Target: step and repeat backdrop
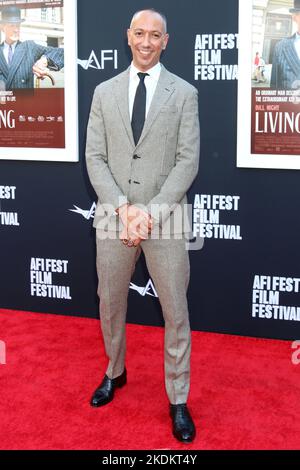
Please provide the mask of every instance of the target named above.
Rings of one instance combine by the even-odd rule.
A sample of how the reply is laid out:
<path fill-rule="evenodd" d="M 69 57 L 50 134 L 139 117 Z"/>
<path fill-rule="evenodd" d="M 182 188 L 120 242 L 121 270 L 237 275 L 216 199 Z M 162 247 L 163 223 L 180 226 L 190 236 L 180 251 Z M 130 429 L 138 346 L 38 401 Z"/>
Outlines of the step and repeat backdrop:
<path fill-rule="evenodd" d="M 293 33 L 294 24 L 290 11 L 293 1 L 250 1 L 249 24 L 255 24 L 255 41 L 239 30 L 239 0 L 189 1 L 152 0 L 151 6 L 166 13 L 170 40 L 162 61 L 166 67 L 198 88 L 201 131 L 201 153 L 199 174 L 189 192 L 189 201 L 192 206 L 193 232 L 189 244 L 191 267 L 191 279 L 188 294 L 192 329 L 271 338 L 296 339 L 300 336 L 300 299 L 299 208 L 300 192 L 298 164 L 300 151 L 288 155 L 290 166 L 278 164 L 278 152 L 282 161 L 287 150 L 277 142 L 271 150 L 263 142 L 272 142 L 269 132 L 278 135 L 277 119 L 282 119 L 283 107 L 269 92 L 273 52 L 277 43 Z M 126 31 L 134 12 L 150 5 L 147 0 L 77 1 L 77 37 L 76 70 L 71 66 L 75 49 L 70 42 L 65 50 L 65 68 L 56 72 L 68 99 L 65 110 L 58 106 L 59 93 L 52 111 L 30 108 L 28 103 L 23 115 L 16 111 L 13 120 L 9 110 L 21 103 L 18 93 L 10 93 L 1 88 L 0 121 L 1 145 L 0 174 L 0 308 L 98 318 L 97 279 L 95 265 L 95 234 L 92 225 L 95 210 L 96 196 L 88 180 L 85 161 L 86 129 L 93 92 L 96 85 L 123 71 L 130 63 L 130 53 L 126 39 Z M 143 255 L 130 284 L 128 303 L 128 322 L 149 325 L 164 325 L 155 286 L 148 273 Z M 65 159 L 44 150 L 43 136 L 51 136 L 46 125 L 54 120 L 58 127 L 65 121 L 66 143 L 73 153 Z M 19 147 L 26 147 L 27 137 L 22 129 L 22 144 L 17 146 L 15 160 L 9 133 L 26 119 L 32 126 L 31 132 L 40 132 L 40 162 L 35 148 L 30 160 L 30 145 L 23 154 Z M 65 23 L 64 33 L 50 44 L 54 47 L 64 47 L 73 30 L 69 20 L 71 15 L 65 11 L 56 21 Z M 62 2 L 45 2 L 45 21 L 53 21 L 54 13 L 65 7 Z M 248 72 L 238 94 L 238 60 L 250 63 Z M 266 166 L 251 164 L 251 151 L 266 161 Z M 26 40 L 43 41 L 32 33 L 27 29 Z M 299 122 L 290 138 L 299 142 Z M 78 93 L 70 94 L 78 75 Z M 248 144 L 247 159 L 238 154 Z M 246 45 L 239 54 L 239 39 Z M 33 1 L 26 13 L 30 19 Z M 295 97 L 293 111 L 299 106 Z"/>

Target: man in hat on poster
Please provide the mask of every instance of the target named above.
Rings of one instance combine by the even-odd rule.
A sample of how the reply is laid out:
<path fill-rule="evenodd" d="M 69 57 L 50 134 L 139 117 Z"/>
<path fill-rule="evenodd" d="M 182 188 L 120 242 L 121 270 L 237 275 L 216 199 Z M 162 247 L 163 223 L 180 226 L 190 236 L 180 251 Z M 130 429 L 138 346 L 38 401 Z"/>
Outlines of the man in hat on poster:
<path fill-rule="evenodd" d="M 294 7 L 290 9 L 290 13 L 292 13 L 292 17 L 297 26 L 297 32 L 292 36 L 284 39 L 278 42 L 274 50 L 273 60 L 272 64 L 271 87 L 278 89 L 296 89 L 300 88 L 300 0 L 294 0 Z"/>
<path fill-rule="evenodd" d="M 33 41 L 20 42 L 20 33 L 21 23 L 25 20 L 21 18 L 21 12 L 19 8 L 12 6 L 2 8 L 1 15 L 0 28 L 4 36 L 4 40 L 0 46 L 0 88 L 4 90 L 9 90 L 34 87 L 34 74 L 39 78 L 43 79 L 48 70 L 59 71 L 64 65 L 64 50 L 60 48 L 46 47 L 38 44 Z"/>
<path fill-rule="evenodd" d="M 89 177 L 98 197 L 94 223 L 96 234 L 101 326 L 107 355 L 109 360 L 105 376 L 91 398 L 91 406 L 100 407 L 112 401 L 116 390 L 126 384 L 127 376 L 125 365 L 125 332 L 127 301 L 130 282 L 137 260 L 143 250 L 149 272 L 159 296 L 165 322 L 165 342 L 164 347 L 165 383 L 174 437 L 183 442 L 191 442 L 195 436 L 195 427 L 187 405 L 189 391 L 191 339 L 188 307 L 186 294 L 189 282 L 190 267 L 185 235 L 190 232 L 189 221 L 183 216 L 187 203 L 186 194 L 197 174 L 199 162 L 199 142 L 198 93 L 195 87 L 168 71 L 160 62 L 160 58 L 168 43 L 167 24 L 165 16 L 153 9 L 139 11 L 135 14 L 128 30 L 128 43 L 131 49 L 133 60 L 129 68 L 122 73 L 98 86 L 95 91 L 88 125 L 86 154 Z M 151 370 L 152 364 L 144 364 Z M 149 383 L 140 387 L 150 387 Z"/>

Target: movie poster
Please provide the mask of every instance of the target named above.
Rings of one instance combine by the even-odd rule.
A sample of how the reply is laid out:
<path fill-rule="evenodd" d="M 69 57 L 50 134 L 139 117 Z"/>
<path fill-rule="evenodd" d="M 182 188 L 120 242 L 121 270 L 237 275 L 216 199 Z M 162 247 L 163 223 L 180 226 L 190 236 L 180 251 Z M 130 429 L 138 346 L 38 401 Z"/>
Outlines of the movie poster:
<path fill-rule="evenodd" d="M 239 5 L 239 70 L 238 117 L 237 167 L 288 169 L 300 169 L 300 1 L 294 0 L 253 0 L 245 2 L 240 0 Z"/>
<path fill-rule="evenodd" d="M 75 162 L 78 158 L 77 49 L 77 23 L 76 0 L 0 1 L 0 31 L 1 35 L 0 56 L 0 160 L 26 160 Z"/>

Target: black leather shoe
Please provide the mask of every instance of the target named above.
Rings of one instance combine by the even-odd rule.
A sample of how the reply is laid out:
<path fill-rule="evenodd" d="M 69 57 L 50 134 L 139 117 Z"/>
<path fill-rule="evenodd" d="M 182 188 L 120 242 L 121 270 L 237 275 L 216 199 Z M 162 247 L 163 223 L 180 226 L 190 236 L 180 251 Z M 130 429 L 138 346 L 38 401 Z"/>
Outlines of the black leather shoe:
<path fill-rule="evenodd" d="M 195 437 L 196 433 L 195 425 L 194 425 L 193 421 L 186 404 L 182 404 L 174 405 L 170 404 L 170 415 L 172 419 L 173 435 L 180 441 L 185 443 L 189 443 L 193 441 Z"/>
<path fill-rule="evenodd" d="M 95 391 L 92 397 L 90 402 L 91 406 L 95 407 L 99 407 L 104 405 L 112 401 L 114 397 L 115 388 L 120 388 L 124 386 L 127 382 L 127 373 L 125 368 L 123 373 L 119 377 L 112 379 L 108 378 L 106 374 L 103 380 L 99 386 Z"/>

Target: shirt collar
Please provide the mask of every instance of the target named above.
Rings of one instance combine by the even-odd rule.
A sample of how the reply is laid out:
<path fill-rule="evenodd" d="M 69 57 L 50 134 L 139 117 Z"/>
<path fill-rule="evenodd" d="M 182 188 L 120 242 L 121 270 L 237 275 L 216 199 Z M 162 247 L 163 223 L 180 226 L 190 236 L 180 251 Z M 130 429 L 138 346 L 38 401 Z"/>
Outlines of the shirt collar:
<path fill-rule="evenodd" d="M 4 41 L 3 46 L 5 46 L 3 47 L 7 49 L 9 48 L 9 44 Z M 17 45 L 18 41 L 15 42 L 11 44 L 12 49 L 15 49 L 16 45 Z"/>
<path fill-rule="evenodd" d="M 296 41 L 300 41 L 300 34 L 297 32 L 295 35 L 295 39 Z"/>
<path fill-rule="evenodd" d="M 155 66 L 145 72 L 145 73 L 149 74 L 151 78 L 157 81 L 158 81 L 161 72 L 162 66 L 160 62 L 158 62 Z M 130 79 L 131 79 L 137 76 L 138 73 L 141 72 L 133 63 L 131 63 L 130 72 Z"/>

